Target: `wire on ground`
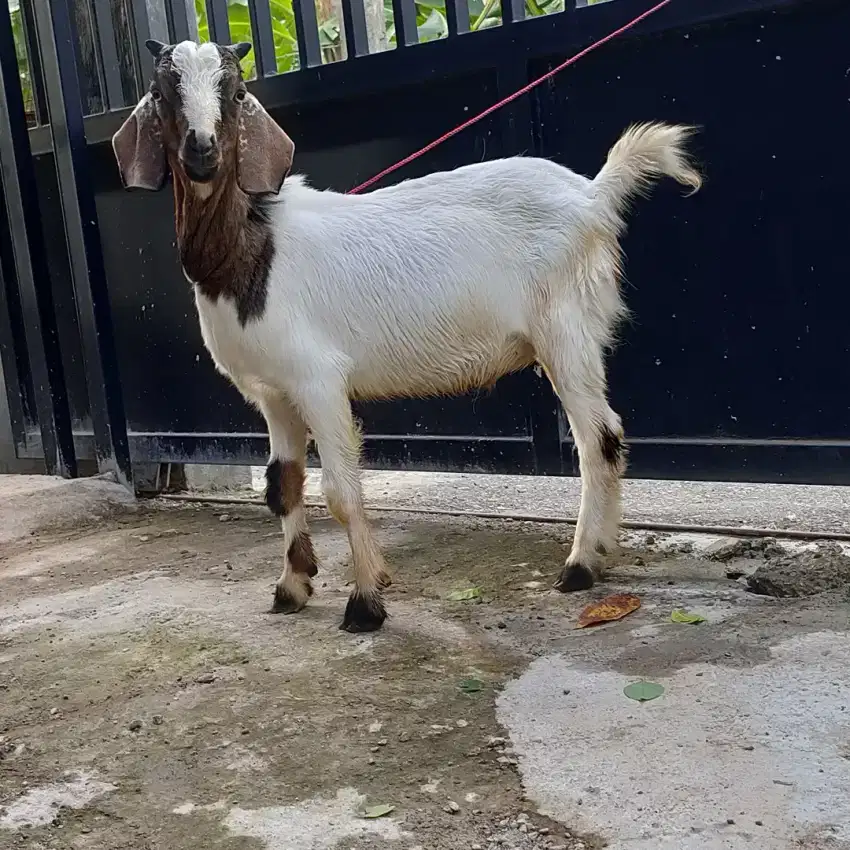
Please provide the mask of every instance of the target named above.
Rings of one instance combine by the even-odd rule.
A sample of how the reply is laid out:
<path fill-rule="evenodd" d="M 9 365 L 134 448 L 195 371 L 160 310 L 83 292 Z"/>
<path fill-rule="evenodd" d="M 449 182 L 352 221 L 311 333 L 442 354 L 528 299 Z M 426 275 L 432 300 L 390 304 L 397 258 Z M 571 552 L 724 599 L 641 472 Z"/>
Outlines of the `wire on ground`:
<path fill-rule="evenodd" d="M 624 520 L 620 525 L 623 529 L 662 532 L 691 533 L 752 538 L 773 538 L 808 541 L 829 540 L 850 542 L 850 533 L 826 531 L 814 531 L 797 529 L 759 528 L 753 527 L 666 523 Z M 573 517 L 529 514 L 455 510 L 395 505 L 367 504 L 365 509 L 380 513 L 394 512 L 401 513 L 535 523 L 577 525 L 577 519 Z M 262 500 L 233 497 L 184 494 L 162 494 L 155 497 L 163 500 L 212 504 L 254 506 L 266 506 Z M 322 502 L 305 501 L 305 508 L 327 510 Z"/>

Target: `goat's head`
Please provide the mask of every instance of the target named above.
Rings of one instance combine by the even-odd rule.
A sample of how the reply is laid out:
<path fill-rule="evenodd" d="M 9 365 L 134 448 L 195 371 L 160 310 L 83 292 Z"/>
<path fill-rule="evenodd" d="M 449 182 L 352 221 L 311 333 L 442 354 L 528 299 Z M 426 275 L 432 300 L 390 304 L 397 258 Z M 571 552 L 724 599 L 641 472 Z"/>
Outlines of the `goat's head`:
<path fill-rule="evenodd" d="M 172 46 L 151 40 L 145 43 L 155 59 L 154 77 L 149 90 L 113 138 L 113 146 L 125 188 L 160 189 L 164 185 L 168 169 L 180 170 L 193 185 L 202 186 L 222 180 L 235 173 L 239 187 L 248 194 L 277 193 L 291 168 L 294 144 L 246 88 L 239 63 L 252 48 L 247 42 L 225 47 L 208 42 L 200 45 L 187 41 Z"/>

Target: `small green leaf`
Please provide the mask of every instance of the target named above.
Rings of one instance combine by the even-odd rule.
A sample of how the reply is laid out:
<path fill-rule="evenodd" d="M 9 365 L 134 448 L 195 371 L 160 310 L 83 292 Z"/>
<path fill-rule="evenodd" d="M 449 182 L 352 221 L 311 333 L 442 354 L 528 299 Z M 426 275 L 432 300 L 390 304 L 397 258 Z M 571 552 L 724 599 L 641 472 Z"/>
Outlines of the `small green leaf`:
<path fill-rule="evenodd" d="M 471 587 L 466 589 L 458 590 L 449 593 L 448 598 L 451 601 L 466 601 L 480 598 L 481 592 L 478 587 Z"/>
<path fill-rule="evenodd" d="M 474 678 L 467 678 L 469 679 L 462 680 L 459 685 L 459 689 L 463 692 L 468 694 L 475 693 L 482 691 L 484 687 L 483 683 L 479 680 Z"/>
<path fill-rule="evenodd" d="M 698 614 L 689 613 L 681 609 L 674 609 L 671 615 L 672 622 L 688 624 L 698 624 L 706 621 L 706 618 Z"/>
<path fill-rule="evenodd" d="M 624 694 L 629 698 L 641 702 L 653 700 L 661 696 L 664 692 L 664 688 L 661 684 L 643 681 L 630 684 L 624 688 Z"/>
<path fill-rule="evenodd" d="M 382 804 L 370 807 L 363 810 L 361 814 L 362 817 L 368 819 L 374 819 L 383 817 L 389 814 L 395 810 L 395 806 L 387 804 Z"/>

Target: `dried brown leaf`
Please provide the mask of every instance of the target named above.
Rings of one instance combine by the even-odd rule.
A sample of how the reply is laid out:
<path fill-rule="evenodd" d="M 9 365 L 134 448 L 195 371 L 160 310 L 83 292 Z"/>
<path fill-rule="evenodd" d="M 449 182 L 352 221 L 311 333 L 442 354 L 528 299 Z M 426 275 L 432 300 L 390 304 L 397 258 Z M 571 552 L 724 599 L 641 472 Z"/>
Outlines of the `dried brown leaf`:
<path fill-rule="evenodd" d="M 639 597 L 631 594 L 614 594 L 589 605 L 580 613 L 576 628 L 584 628 L 591 625 L 619 620 L 638 609 L 641 603 Z"/>

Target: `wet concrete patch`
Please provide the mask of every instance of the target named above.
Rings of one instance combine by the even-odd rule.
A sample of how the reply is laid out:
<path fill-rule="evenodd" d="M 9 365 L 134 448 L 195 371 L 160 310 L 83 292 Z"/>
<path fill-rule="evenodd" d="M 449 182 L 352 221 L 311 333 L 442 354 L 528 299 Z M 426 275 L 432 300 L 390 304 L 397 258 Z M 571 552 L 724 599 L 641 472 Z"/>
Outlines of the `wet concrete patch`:
<path fill-rule="evenodd" d="M 611 850 L 751 850 L 786 850 L 794 839 L 817 836 L 850 841 L 850 764 L 840 749 L 850 736 L 850 640 L 846 632 L 822 632 L 792 638 L 772 646 L 769 661 L 742 670 L 714 664 L 692 664 L 656 680 L 667 689 L 661 698 L 642 705 L 626 698 L 622 689 L 634 678 L 611 670 L 590 670 L 559 655 L 536 660 L 522 676 L 508 685 L 498 703 L 500 720 L 507 726 L 519 754 L 525 785 L 544 811 L 556 819 L 601 832 Z"/>
<path fill-rule="evenodd" d="M 312 798 L 291 806 L 269 807 L 257 810 L 232 808 L 223 823 L 231 834 L 258 839 L 269 850 L 285 847 L 289 850 L 330 850 L 343 840 L 368 835 L 391 840 L 401 839 L 403 833 L 397 820 L 391 816 L 371 819 L 363 818 L 360 813 L 366 805 L 366 797 L 351 788 L 342 788 L 331 798 Z"/>
<path fill-rule="evenodd" d="M 116 785 L 101 781 L 86 773 L 71 774 L 61 781 L 30 789 L 16 799 L 3 806 L 0 815 L 0 828 L 15 832 L 27 828 L 44 826 L 52 823 L 61 809 L 81 809 L 94 800 L 116 790 Z"/>

